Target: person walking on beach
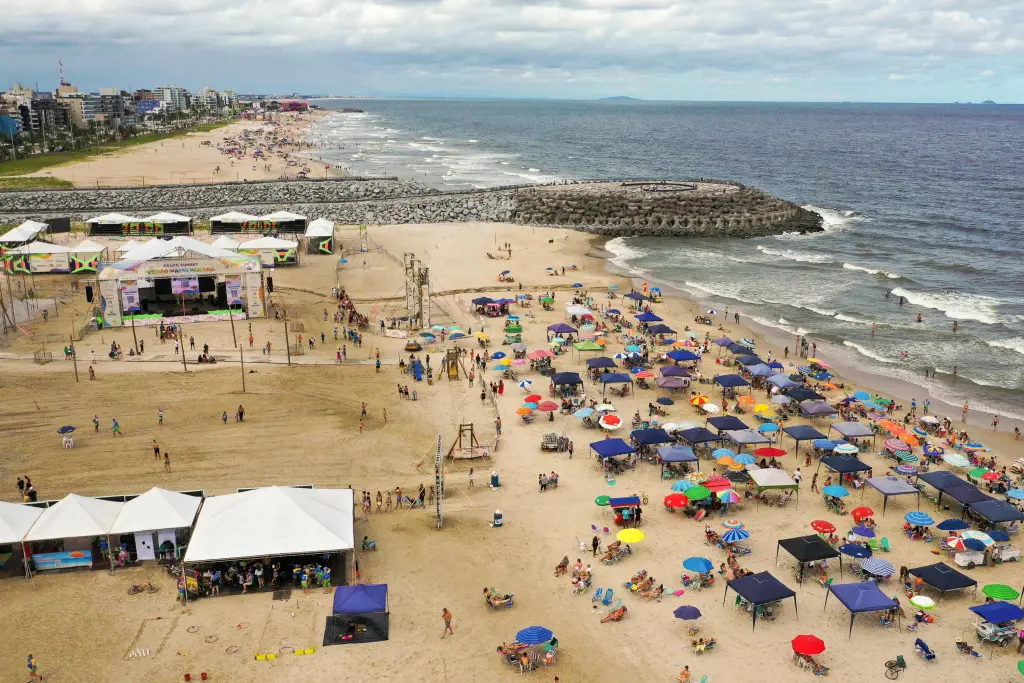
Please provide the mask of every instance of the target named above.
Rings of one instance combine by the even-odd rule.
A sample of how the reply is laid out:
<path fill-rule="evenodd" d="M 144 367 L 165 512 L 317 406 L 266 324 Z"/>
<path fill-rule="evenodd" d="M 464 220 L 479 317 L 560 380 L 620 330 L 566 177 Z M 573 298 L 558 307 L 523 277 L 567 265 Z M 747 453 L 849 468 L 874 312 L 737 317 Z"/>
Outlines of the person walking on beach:
<path fill-rule="evenodd" d="M 992 423 L 993 429 L 993 431 L 997 431 L 999 422 L 999 417 L 998 415 L 994 415 Z"/>
<path fill-rule="evenodd" d="M 812 475 L 812 480 L 810 490 L 812 492 L 818 492 L 817 481 L 818 477 L 818 473 L 816 472 Z"/>
<path fill-rule="evenodd" d="M 396 510 L 403 507 L 403 499 L 402 492 L 401 488 L 396 486 L 395 491 L 395 496 L 396 500 L 395 507 Z"/>
<path fill-rule="evenodd" d="M 600 538 L 595 535 L 592 539 L 591 543 L 592 549 L 592 555 L 595 557 L 600 547 Z"/>
<path fill-rule="evenodd" d="M 176 339 L 175 342 L 175 355 L 178 355 L 179 351 L 179 340 Z"/>
<path fill-rule="evenodd" d="M 962 417 L 961 422 L 966 423 L 967 416 L 969 411 L 969 403 L 966 399 L 962 408 Z"/>
<path fill-rule="evenodd" d="M 98 416 L 98 415 L 94 415 L 93 422 L 92 420 L 94 427 L 94 432 L 99 432 L 100 420 Z"/>
<path fill-rule="evenodd" d="M 190 336 L 189 339 L 190 346 L 190 350 L 195 350 L 195 343 L 194 336 Z"/>
<path fill-rule="evenodd" d="M 119 422 L 115 416 L 112 420 L 112 435 L 116 437 L 117 435 L 121 435 L 123 437 L 120 427 Z"/>
<path fill-rule="evenodd" d="M 376 511 L 378 514 L 382 512 L 382 506 L 383 500 L 382 491 L 378 490 L 375 497 L 376 503 Z"/>
<path fill-rule="evenodd" d="M 455 635 L 454 631 L 451 626 L 452 616 L 451 612 L 445 607 L 442 612 L 442 618 L 445 624 L 445 628 L 441 636 L 442 640 L 447 634 Z"/>
<path fill-rule="evenodd" d="M 469 469 L 469 488 L 473 488 L 473 484 L 476 480 L 476 476 L 473 472 L 473 468 L 471 466 Z"/>
<path fill-rule="evenodd" d="M 568 444 L 567 448 L 569 456 L 569 459 L 572 459 L 574 450 L 574 444 L 571 440 Z"/>
<path fill-rule="evenodd" d="M 154 454 L 154 458 L 159 460 L 160 456 L 160 447 L 158 442 L 155 438 L 152 443 Z"/>
<path fill-rule="evenodd" d="M 164 418 L 164 413 L 162 409 L 163 408 L 158 408 L 158 426 L 162 427 L 163 426 Z"/>
<path fill-rule="evenodd" d="M 169 473 L 171 471 L 170 468 L 171 462 L 169 457 L 169 453 L 165 450 L 163 455 L 163 459 L 164 471 Z"/>
<path fill-rule="evenodd" d="M 798 466 L 792 476 L 792 477 L 797 484 L 799 489 L 802 481 L 802 474 L 800 469 Z"/>
<path fill-rule="evenodd" d="M 27 654 L 27 667 L 29 671 L 30 680 L 43 680 L 43 676 L 38 673 L 38 666 L 33 654 Z"/>
<path fill-rule="evenodd" d="M 385 506 L 385 511 L 390 511 L 392 507 L 392 494 L 389 488 L 386 493 Z"/>

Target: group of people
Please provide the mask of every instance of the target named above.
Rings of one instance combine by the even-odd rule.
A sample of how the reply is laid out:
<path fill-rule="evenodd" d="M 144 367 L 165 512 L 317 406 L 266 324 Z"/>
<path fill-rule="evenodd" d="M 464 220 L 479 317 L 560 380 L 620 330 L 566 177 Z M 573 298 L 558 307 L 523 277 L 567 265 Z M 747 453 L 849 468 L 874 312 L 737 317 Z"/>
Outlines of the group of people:
<path fill-rule="evenodd" d="M 436 490 L 434 485 L 427 486 L 421 483 L 415 498 L 405 496 L 400 486 L 396 486 L 394 490 L 377 491 L 374 497 L 370 491 L 362 491 L 360 504 L 365 517 L 370 514 L 375 503 L 377 513 L 401 509 L 407 506 L 411 509 L 418 506 L 423 507 L 427 504 L 433 504 L 436 498 Z"/>

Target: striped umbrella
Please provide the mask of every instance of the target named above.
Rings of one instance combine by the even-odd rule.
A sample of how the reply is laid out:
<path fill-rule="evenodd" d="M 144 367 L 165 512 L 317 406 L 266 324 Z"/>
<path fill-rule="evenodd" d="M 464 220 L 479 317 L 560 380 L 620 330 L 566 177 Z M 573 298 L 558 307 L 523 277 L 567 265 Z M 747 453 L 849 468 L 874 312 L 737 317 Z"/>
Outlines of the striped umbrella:
<path fill-rule="evenodd" d="M 946 538 L 944 542 L 951 550 L 958 551 L 963 551 L 965 548 L 964 539 L 956 536 L 951 536 Z"/>
<path fill-rule="evenodd" d="M 717 448 L 712 453 L 712 457 L 717 460 L 717 459 L 725 457 L 733 458 L 736 454 L 735 452 L 727 448 Z"/>
<path fill-rule="evenodd" d="M 912 475 L 918 473 L 918 468 L 914 466 L 907 464 L 902 464 L 894 467 L 894 471 L 898 474 L 905 475 Z"/>
<path fill-rule="evenodd" d="M 927 432 L 919 427 L 914 427 L 912 430 L 913 433 L 918 436 L 923 437 L 927 436 Z"/>
<path fill-rule="evenodd" d="M 898 439 L 886 439 L 883 444 L 884 448 L 891 451 L 904 450 L 908 450 L 909 446 L 905 442 Z"/>
<path fill-rule="evenodd" d="M 740 502 L 740 498 L 736 492 L 731 489 L 726 489 L 728 490 L 720 491 L 717 495 L 718 499 L 727 504 L 732 504 Z"/>
<path fill-rule="evenodd" d="M 847 444 L 840 444 L 835 446 L 833 450 L 834 454 L 847 455 L 854 455 L 859 453 L 859 449 L 853 444 L 845 443 Z"/>
<path fill-rule="evenodd" d="M 983 594 L 996 600 L 1010 601 L 1018 598 L 1020 594 L 1016 589 L 1004 584 L 989 584 L 982 588 Z"/>
<path fill-rule="evenodd" d="M 980 451 L 985 449 L 982 443 L 976 442 L 970 442 L 962 445 L 962 449 L 968 451 Z"/>
<path fill-rule="evenodd" d="M 975 530 L 968 530 L 963 532 L 962 536 L 967 539 L 972 539 L 980 541 L 986 546 L 992 545 L 994 542 L 992 538 L 987 534 L 983 532 Z"/>
<path fill-rule="evenodd" d="M 896 459 L 902 463 L 906 463 L 917 462 L 917 457 L 912 453 L 908 451 L 898 451 L 896 454 Z"/>
<path fill-rule="evenodd" d="M 524 379 L 525 380 L 521 380 L 518 384 L 521 388 L 527 389 L 533 384 L 532 380 Z"/>
<path fill-rule="evenodd" d="M 707 499 L 712 495 L 711 491 L 703 486 L 699 485 L 689 488 L 686 492 L 691 501 L 698 501 Z"/>
<path fill-rule="evenodd" d="M 893 575 L 896 571 L 892 563 L 882 559 L 873 557 L 863 559 L 861 565 L 861 569 L 866 572 L 881 577 L 888 577 Z"/>
<path fill-rule="evenodd" d="M 729 519 L 722 522 L 722 526 L 727 529 L 741 529 L 745 525 L 741 521 L 733 519 Z"/>
<path fill-rule="evenodd" d="M 746 539 L 750 537 L 750 533 L 744 529 L 733 529 L 723 533 L 722 540 L 726 543 L 735 543 Z"/>
<path fill-rule="evenodd" d="M 956 453 L 946 453 L 943 457 L 944 461 L 951 466 L 956 467 L 965 467 L 970 464 L 968 459 L 963 455 Z"/>
<path fill-rule="evenodd" d="M 931 526 L 935 523 L 931 516 L 926 513 L 918 511 L 913 511 L 905 514 L 905 519 L 909 524 L 917 526 Z"/>

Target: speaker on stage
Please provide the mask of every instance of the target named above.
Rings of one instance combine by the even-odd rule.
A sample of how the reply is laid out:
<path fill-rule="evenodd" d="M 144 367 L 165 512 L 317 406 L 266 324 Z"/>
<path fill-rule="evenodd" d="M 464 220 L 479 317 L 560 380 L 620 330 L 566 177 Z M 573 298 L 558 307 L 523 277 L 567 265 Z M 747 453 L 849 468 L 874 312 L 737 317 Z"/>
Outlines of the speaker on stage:
<path fill-rule="evenodd" d="M 93 288 L 91 285 L 87 285 L 85 289 L 87 302 L 92 303 L 94 298 Z"/>
<path fill-rule="evenodd" d="M 267 289 L 269 293 L 273 293 L 274 290 L 273 277 L 268 277 L 266 278 L 267 284 Z"/>

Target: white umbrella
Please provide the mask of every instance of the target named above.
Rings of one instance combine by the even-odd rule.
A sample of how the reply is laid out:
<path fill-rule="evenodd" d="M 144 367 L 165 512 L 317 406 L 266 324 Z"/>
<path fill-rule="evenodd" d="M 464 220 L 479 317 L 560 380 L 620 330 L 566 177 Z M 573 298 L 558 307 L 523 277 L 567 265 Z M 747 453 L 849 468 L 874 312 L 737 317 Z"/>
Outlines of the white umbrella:
<path fill-rule="evenodd" d="M 616 409 L 613 405 L 606 403 L 595 405 L 594 410 L 599 412 L 603 412 L 608 411 L 606 412 L 616 411 Z"/>
<path fill-rule="evenodd" d="M 707 403 L 702 406 L 701 407 L 705 413 L 715 413 L 719 412 L 720 408 L 715 404 L 711 403 Z"/>

